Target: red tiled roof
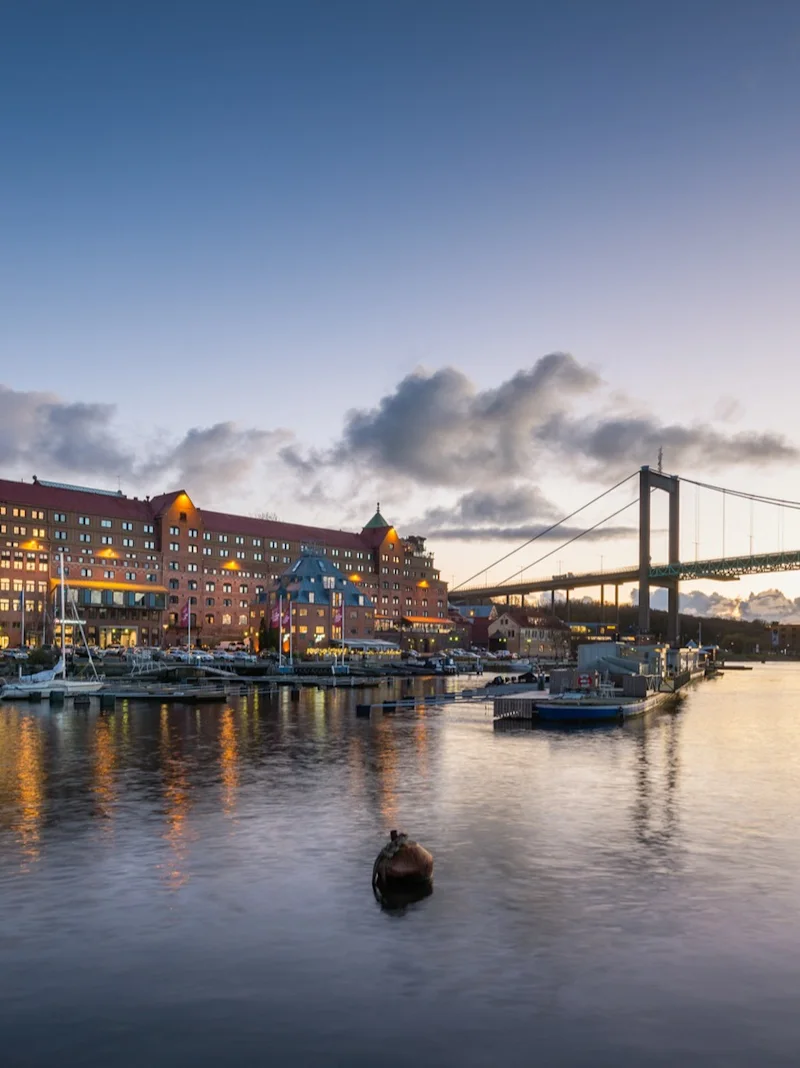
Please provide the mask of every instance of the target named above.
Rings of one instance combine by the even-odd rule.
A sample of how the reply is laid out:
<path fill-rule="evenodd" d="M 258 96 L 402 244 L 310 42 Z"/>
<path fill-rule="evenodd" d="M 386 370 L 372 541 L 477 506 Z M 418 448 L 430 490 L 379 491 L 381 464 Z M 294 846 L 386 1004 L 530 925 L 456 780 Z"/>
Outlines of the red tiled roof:
<path fill-rule="evenodd" d="M 182 491 L 178 490 L 158 495 L 148 500 L 68 488 L 44 486 L 39 483 L 18 482 L 0 479 L 0 501 L 36 508 L 92 514 L 127 520 L 137 519 L 148 524 L 168 509 Z M 240 534 L 275 540 L 315 543 L 360 551 L 369 551 L 385 537 L 386 531 L 366 530 L 363 534 L 216 512 L 198 509 L 206 529 L 212 532 Z"/>
<path fill-rule="evenodd" d="M 186 491 L 175 491 L 158 495 L 150 498 L 150 504 L 154 516 L 160 515 L 169 508 L 181 493 Z"/>
<path fill-rule="evenodd" d="M 93 493 L 89 491 L 44 486 L 39 483 L 18 482 L 0 479 L 0 501 L 28 507 L 60 511 L 83 512 L 127 520 L 137 519 L 146 522 L 152 522 L 153 514 L 148 501 L 109 494 Z"/>
<path fill-rule="evenodd" d="M 367 547 L 359 534 L 309 526 L 208 511 L 199 509 L 206 530 L 217 533 L 236 533 L 268 539 L 317 543 L 362 551 Z"/>

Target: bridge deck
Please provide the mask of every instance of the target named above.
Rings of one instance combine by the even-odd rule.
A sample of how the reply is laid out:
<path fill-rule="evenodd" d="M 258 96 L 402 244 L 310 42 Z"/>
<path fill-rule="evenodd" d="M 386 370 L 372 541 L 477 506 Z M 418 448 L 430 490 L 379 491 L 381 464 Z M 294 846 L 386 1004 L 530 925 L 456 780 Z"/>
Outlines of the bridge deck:
<path fill-rule="evenodd" d="M 733 581 L 746 574 L 758 574 L 796 570 L 800 570 L 800 549 L 791 551 L 712 559 L 699 561 L 651 565 L 650 580 L 652 585 L 669 585 L 673 580 L 706 579 L 718 581 Z M 520 595 L 529 593 L 637 583 L 639 579 L 638 566 L 611 571 L 561 574 L 549 577 L 496 585 L 473 586 L 451 590 L 448 598 L 455 603 L 496 596 Z"/>

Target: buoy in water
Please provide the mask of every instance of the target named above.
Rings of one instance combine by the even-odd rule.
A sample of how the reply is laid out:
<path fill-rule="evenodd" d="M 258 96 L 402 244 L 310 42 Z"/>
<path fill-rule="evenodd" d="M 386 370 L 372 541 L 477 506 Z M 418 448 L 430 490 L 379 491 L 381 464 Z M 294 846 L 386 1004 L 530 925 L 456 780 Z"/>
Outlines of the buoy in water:
<path fill-rule="evenodd" d="M 431 882 L 433 873 L 433 857 L 426 849 L 403 833 L 392 829 L 390 840 L 378 855 L 373 867 L 373 888 L 385 889 L 418 884 L 426 884 Z"/>

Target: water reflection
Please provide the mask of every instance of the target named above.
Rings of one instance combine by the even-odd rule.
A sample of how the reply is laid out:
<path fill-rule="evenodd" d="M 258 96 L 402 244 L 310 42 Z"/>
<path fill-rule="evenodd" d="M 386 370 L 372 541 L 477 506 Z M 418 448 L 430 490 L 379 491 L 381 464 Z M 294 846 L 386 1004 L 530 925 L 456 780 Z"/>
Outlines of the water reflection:
<path fill-rule="evenodd" d="M 38 722 L 32 716 L 18 716 L 16 816 L 13 826 L 23 857 L 23 867 L 39 859 L 41 830 L 45 804 L 43 754 L 43 736 Z"/>
<path fill-rule="evenodd" d="M 356 718 L 356 693 L 261 694 L 201 708 L 129 703 L 107 717 L 0 705 L 0 888 L 5 913 L 16 925 L 0 977 L 0 1031 L 31 1053 L 28 1064 L 83 1064 L 87 1045 L 119 1068 L 163 1061 L 261 1063 L 267 1044 L 274 1064 L 363 1063 L 378 1050 L 394 1063 L 527 1064 L 532 1033 L 544 1063 L 662 1065 L 713 1058 L 731 1068 L 796 1061 L 800 860 L 794 813 L 800 803 L 800 674 L 783 673 L 765 700 L 765 678 L 726 676 L 725 687 L 700 687 L 678 712 L 607 730 L 564 733 L 493 730 L 486 705 L 421 706 Z M 389 828 L 399 823 L 435 854 L 436 892 L 430 897 L 375 902 L 370 887 L 372 864 Z"/>
<path fill-rule="evenodd" d="M 238 764 L 238 753 L 236 729 L 233 710 L 229 705 L 224 709 L 220 721 L 220 758 L 223 788 L 223 809 L 226 815 L 232 815 L 236 806 L 236 797 L 239 779 Z M 245 715 L 244 722 L 239 725 L 246 730 L 247 721 Z"/>
<path fill-rule="evenodd" d="M 115 791 L 114 776 L 117 752 L 115 740 L 112 734 L 112 718 L 100 714 L 95 721 L 93 740 L 93 765 L 94 769 L 93 788 L 97 806 L 96 814 L 106 821 L 104 827 L 109 834 L 112 830 L 112 818 L 114 814 Z"/>
<path fill-rule="evenodd" d="M 164 837 L 170 847 L 171 857 L 167 863 L 159 865 L 169 888 L 176 891 L 188 882 L 188 818 L 190 807 L 190 787 L 185 764 L 181 753 L 180 740 L 182 736 L 176 726 L 172 732 L 170 725 L 170 708 L 163 704 L 160 715 L 161 761 L 165 806 L 166 827 Z"/>

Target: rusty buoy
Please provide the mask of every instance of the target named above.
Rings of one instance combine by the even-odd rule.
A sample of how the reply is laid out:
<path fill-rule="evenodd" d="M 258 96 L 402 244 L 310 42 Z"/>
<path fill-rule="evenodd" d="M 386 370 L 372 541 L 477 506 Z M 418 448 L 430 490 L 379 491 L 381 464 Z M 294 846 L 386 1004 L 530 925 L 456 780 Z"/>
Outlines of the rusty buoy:
<path fill-rule="evenodd" d="M 372 881 L 373 887 L 382 890 L 425 885 L 430 884 L 433 874 L 433 856 L 422 846 L 403 833 L 392 829 L 390 840 L 378 855 L 374 863 Z"/>

